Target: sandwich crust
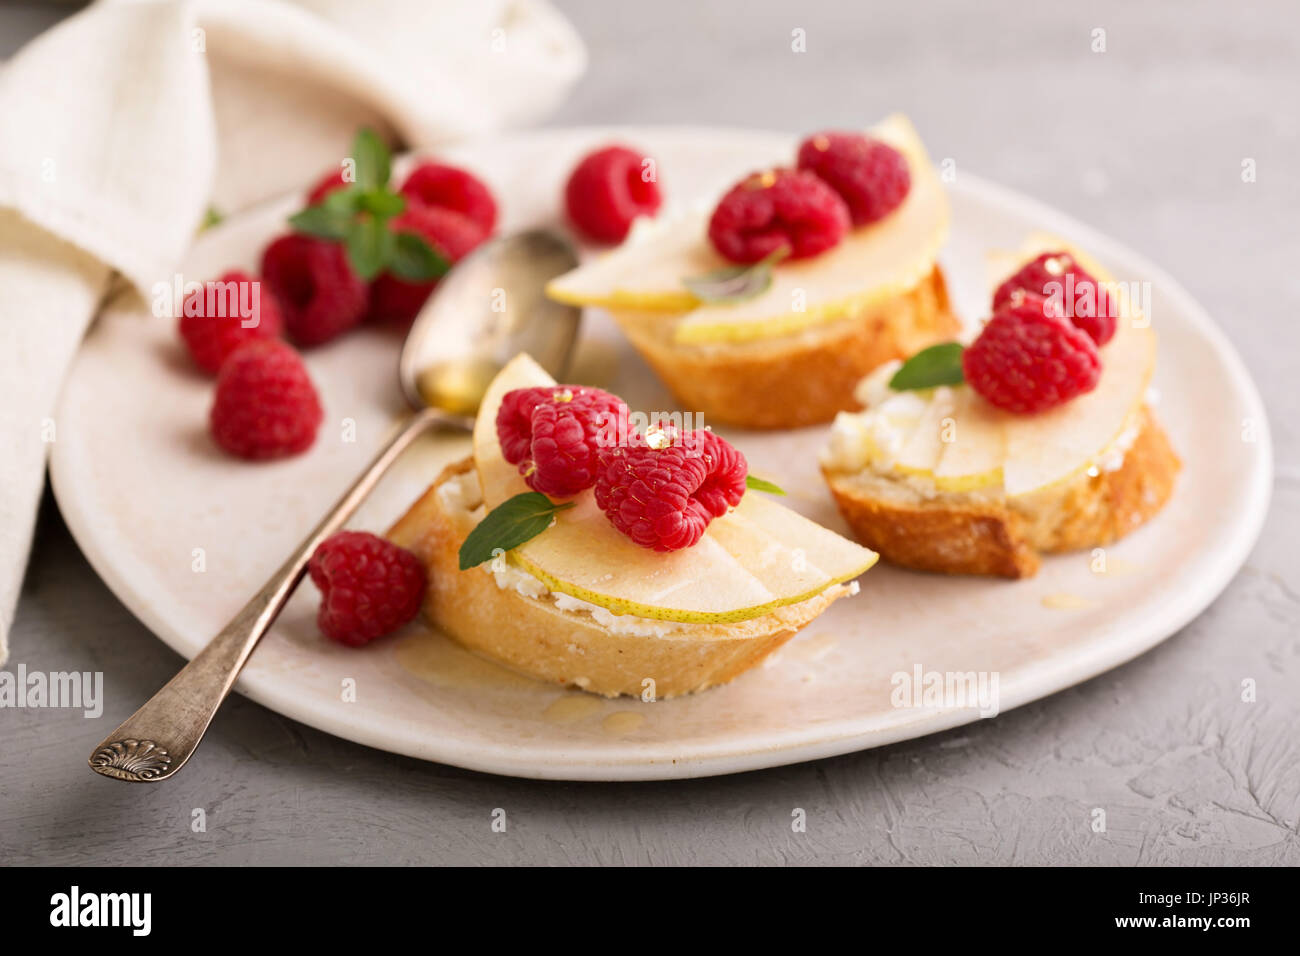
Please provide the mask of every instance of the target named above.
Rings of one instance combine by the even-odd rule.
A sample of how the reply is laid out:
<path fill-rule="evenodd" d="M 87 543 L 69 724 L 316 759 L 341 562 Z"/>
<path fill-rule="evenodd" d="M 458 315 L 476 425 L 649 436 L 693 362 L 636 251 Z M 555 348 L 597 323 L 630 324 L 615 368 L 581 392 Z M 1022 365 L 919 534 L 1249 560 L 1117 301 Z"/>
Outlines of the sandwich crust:
<path fill-rule="evenodd" d="M 927 497 L 906 483 L 869 472 L 854 474 L 822 470 L 839 508 L 857 539 L 892 563 L 924 571 L 1022 578 L 1037 573 L 1041 554 L 1085 549 L 1110 544 L 1142 525 L 1164 506 L 1171 494 L 1181 464 L 1166 435 L 1148 407 L 1143 407 L 1137 436 L 1117 469 L 1079 477 L 1017 499 L 974 493 L 941 493 Z"/>
<path fill-rule="evenodd" d="M 885 361 L 908 356 L 932 344 L 953 338 L 961 328 L 950 307 L 943 274 L 937 264 L 928 276 L 910 290 L 855 315 L 795 333 L 748 342 L 682 346 L 671 339 L 675 319 L 660 314 L 614 310 L 613 315 L 636 348 L 675 395 L 682 406 L 702 413 L 707 421 L 753 429 L 785 429 L 829 422 L 837 412 L 861 408 L 852 394 L 859 380 Z"/>
<path fill-rule="evenodd" d="M 448 466 L 387 534 L 391 541 L 414 552 L 425 565 L 430 580 L 423 612 L 428 620 L 467 648 L 540 680 L 575 687 L 606 696 L 643 695 L 649 688 L 657 699 L 686 694 L 728 682 L 766 658 L 837 599 L 851 592 L 849 585 L 835 585 L 813 598 L 744 622 L 682 624 L 656 635 L 616 633 L 587 613 L 562 610 L 548 596 L 534 597 L 497 585 L 495 577 L 480 568 L 461 571 L 457 562 L 460 546 L 478 519 L 471 508 L 451 508 L 440 491 L 446 482 L 474 471 L 471 458 Z"/>

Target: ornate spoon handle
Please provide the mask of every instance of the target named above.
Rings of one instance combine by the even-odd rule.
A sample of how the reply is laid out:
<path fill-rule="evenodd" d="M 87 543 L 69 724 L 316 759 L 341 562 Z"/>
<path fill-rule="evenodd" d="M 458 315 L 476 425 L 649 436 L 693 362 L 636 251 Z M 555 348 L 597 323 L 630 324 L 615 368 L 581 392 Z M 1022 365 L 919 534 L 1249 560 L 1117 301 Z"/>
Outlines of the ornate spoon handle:
<path fill-rule="evenodd" d="M 210 723 L 257 644 L 274 621 L 304 575 L 310 558 L 320 543 L 342 527 L 402 451 L 418 436 L 434 425 L 469 429 L 473 422 L 428 407 L 410 416 L 360 477 L 264 586 L 208 645 L 146 703 L 96 747 L 89 759 L 90 768 L 101 775 L 132 782 L 157 782 L 176 774 L 195 751 Z"/>

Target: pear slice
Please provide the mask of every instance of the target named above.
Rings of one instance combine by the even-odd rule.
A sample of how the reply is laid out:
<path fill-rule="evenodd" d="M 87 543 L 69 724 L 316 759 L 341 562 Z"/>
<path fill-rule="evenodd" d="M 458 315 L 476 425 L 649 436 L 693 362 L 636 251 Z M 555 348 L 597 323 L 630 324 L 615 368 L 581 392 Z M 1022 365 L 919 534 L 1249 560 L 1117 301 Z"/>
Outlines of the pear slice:
<path fill-rule="evenodd" d="M 1005 493 L 1011 497 L 1032 493 L 1071 479 L 1093 464 L 1101 453 L 1121 435 L 1141 408 L 1154 366 L 1157 339 L 1149 327 L 1137 325 L 1122 312 L 1115 337 L 1101 349 L 1102 373 L 1095 389 L 1049 411 L 1030 416 L 1013 416 L 1006 428 L 1006 456 L 1003 467 Z"/>
<path fill-rule="evenodd" d="M 755 493 L 747 493 L 735 510 L 712 522 L 702 539 L 693 547 L 665 554 L 642 548 L 613 527 L 596 505 L 593 492 L 587 491 L 574 498 L 574 507 L 558 513 L 552 527 L 510 552 L 507 559 L 545 584 L 548 588 L 619 614 L 683 622 L 737 622 L 761 616 L 779 607 L 808 600 L 832 585 L 853 579 L 873 565 L 878 555 Z M 532 359 L 523 354 L 512 360 L 489 386 L 474 430 L 473 449 L 485 503 L 490 508 L 528 489 L 517 469 L 504 460 L 495 433 L 495 417 L 503 396 L 512 389 L 556 384 Z"/>
<path fill-rule="evenodd" d="M 731 265 L 713 250 L 707 238 L 707 214 L 694 214 L 653 224 L 638 230 L 621 248 L 552 281 L 547 290 L 551 297 L 574 304 L 686 314 L 674 325 L 673 338 L 680 344 L 738 343 L 791 333 L 845 317 L 914 288 L 930 271 L 948 233 L 949 202 L 915 129 L 903 115 L 893 115 L 867 132 L 900 150 L 908 161 L 912 181 L 910 192 L 899 208 L 879 222 L 853 230 L 838 247 L 814 258 L 777 265 L 771 286 L 757 297 L 738 303 L 702 303 L 686 290 L 681 280 Z"/>
<path fill-rule="evenodd" d="M 895 464 L 900 471 L 921 477 L 932 478 L 944 449 L 944 434 L 950 427 L 949 423 L 954 409 L 954 390 L 946 385 L 934 389 L 918 423 L 905 440 Z"/>
<path fill-rule="evenodd" d="M 936 486 L 942 491 L 961 492 L 1002 484 L 1005 453 L 1005 429 L 1011 416 L 990 404 L 969 387 L 953 389 L 952 427 L 933 473 Z"/>

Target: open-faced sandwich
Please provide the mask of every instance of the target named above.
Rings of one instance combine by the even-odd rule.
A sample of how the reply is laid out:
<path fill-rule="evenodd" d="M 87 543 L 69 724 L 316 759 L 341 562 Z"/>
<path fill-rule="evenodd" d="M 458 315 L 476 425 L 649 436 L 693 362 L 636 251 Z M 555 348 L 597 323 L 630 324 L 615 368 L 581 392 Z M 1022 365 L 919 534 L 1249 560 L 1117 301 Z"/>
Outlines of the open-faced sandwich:
<path fill-rule="evenodd" d="M 904 363 L 889 363 L 864 380 L 858 392 L 865 411 L 838 415 L 822 460 L 823 472 L 840 509 L 858 539 L 893 563 L 929 571 L 1021 577 L 1036 573 L 1041 554 L 1096 547 L 1119 539 L 1157 513 L 1169 498 L 1180 464 L 1152 411 L 1150 383 L 1156 355 L 1156 338 L 1134 295 L 1083 254 L 1057 239 L 1038 237 L 1002 266 L 990 318 L 969 347 L 952 342 L 925 350 Z"/>
<path fill-rule="evenodd" d="M 779 489 L 749 475 L 743 454 L 709 430 L 683 430 L 668 422 L 639 423 L 618 398 L 595 388 L 557 384 L 531 359 L 521 354 L 501 371 L 485 395 L 474 432 L 472 457 L 448 467 L 389 533 L 391 541 L 414 552 L 430 572 L 425 611 L 427 618 L 465 646 L 537 678 L 607 695 L 673 696 L 724 683 L 761 661 L 835 601 L 857 591 L 855 578 L 874 564 L 877 555 L 774 502 L 767 492 Z"/>
<path fill-rule="evenodd" d="M 911 123 L 895 115 L 864 133 L 822 133 L 807 138 L 798 150 L 797 167 L 757 171 L 734 186 L 709 213 L 668 216 L 638 224 L 620 248 L 551 282 L 547 294 L 571 304 L 605 307 L 682 405 L 713 421 L 753 428 L 788 428 L 830 421 L 841 410 L 858 408 L 853 389 L 864 375 L 887 360 L 902 358 L 958 332 L 936 257 L 948 234 L 949 210 L 946 194 Z"/>

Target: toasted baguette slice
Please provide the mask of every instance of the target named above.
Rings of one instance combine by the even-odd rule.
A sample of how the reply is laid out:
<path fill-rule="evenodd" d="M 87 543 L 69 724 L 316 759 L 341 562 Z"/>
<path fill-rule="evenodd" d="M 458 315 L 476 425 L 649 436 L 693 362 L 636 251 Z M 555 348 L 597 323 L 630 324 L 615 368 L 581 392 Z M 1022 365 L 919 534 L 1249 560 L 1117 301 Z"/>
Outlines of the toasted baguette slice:
<path fill-rule="evenodd" d="M 684 406 L 702 413 L 706 421 L 758 429 L 784 429 L 829 422 L 837 412 L 861 408 L 854 398 L 854 387 L 868 372 L 887 361 L 905 357 L 929 345 L 953 338 L 961 326 L 951 311 L 943 275 L 937 264 L 929 275 L 911 290 L 872 306 L 860 314 L 791 334 L 747 342 L 689 345 L 673 341 L 675 317 L 664 314 L 615 310 L 612 314 L 637 349 Z"/>
<path fill-rule="evenodd" d="M 1117 469 L 1087 474 L 1028 495 L 1010 499 L 998 494 L 959 492 L 925 494 L 911 483 L 869 470 L 851 474 L 822 469 L 837 503 L 857 539 L 892 563 L 921 570 L 953 574 L 992 575 L 1013 578 L 1032 576 L 1038 570 L 1041 554 L 1090 548 L 1108 544 L 1133 531 L 1161 509 L 1171 494 L 1180 463 L 1165 434 L 1148 407 L 1143 406 L 1137 435 Z"/>
<path fill-rule="evenodd" d="M 654 696 L 662 698 L 694 692 L 727 682 L 759 663 L 839 598 L 857 590 L 854 584 L 834 585 L 812 599 L 781 608 L 765 616 L 730 624 L 672 624 L 634 619 L 633 623 L 645 625 L 640 634 L 613 630 L 585 611 L 561 610 L 548 592 L 533 597 L 510 587 L 498 587 L 495 576 L 483 568 L 459 571 L 458 552 L 465 538 L 482 517 L 477 480 L 461 482 L 459 477 L 474 474 L 471 459 L 448 466 L 429 489 L 389 531 L 389 539 L 415 553 L 426 566 L 430 580 L 424 610 L 427 619 L 466 647 L 542 681 L 574 686 L 604 696 L 642 695 L 652 679 Z"/>

